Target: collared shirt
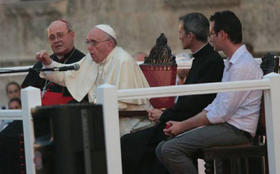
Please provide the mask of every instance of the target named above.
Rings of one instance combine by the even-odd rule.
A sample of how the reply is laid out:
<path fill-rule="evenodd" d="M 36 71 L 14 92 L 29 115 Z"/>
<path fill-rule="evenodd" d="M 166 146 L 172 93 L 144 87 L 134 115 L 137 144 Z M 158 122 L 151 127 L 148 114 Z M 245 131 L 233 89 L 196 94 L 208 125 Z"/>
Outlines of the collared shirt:
<path fill-rule="evenodd" d="M 212 103 L 205 108 L 206 111 L 208 111 L 207 116 L 209 122 L 214 124 L 226 122 L 244 131 L 249 132 L 254 137 L 258 121 L 262 92 L 261 90 L 254 90 L 252 91 L 239 91 L 218 93 L 217 96 Z M 231 59 L 227 59 L 225 62 L 225 66 L 223 75 L 222 82 L 236 81 L 247 80 L 254 80 L 261 79 L 263 75 L 262 71 L 259 66 L 250 53 L 246 49 L 245 45 L 243 45 L 236 50 Z"/>

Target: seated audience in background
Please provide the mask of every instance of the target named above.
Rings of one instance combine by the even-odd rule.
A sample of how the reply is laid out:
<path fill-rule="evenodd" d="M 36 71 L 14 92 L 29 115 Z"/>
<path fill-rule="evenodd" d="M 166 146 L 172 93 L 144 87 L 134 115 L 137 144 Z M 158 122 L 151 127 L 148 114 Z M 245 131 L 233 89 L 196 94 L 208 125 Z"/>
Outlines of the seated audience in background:
<path fill-rule="evenodd" d="M 20 143 L 20 136 L 21 138 L 23 132 L 22 121 L 16 120 L 9 120 L 10 122 L 5 124 L 3 128 L 0 132 L 0 150 L 1 148 L 0 155 L 0 173 L 11 174 L 21 173 L 21 171 L 25 171 L 25 167 L 21 164 L 25 162 L 24 161 L 20 156 L 24 153 L 19 153 L 21 152 L 19 148 L 20 148 L 21 144 Z M 9 101 L 8 105 L 9 109 L 21 109 L 21 100 L 18 98 L 13 98 Z"/>
<path fill-rule="evenodd" d="M 109 25 L 103 24 L 94 26 L 88 34 L 86 42 L 89 53 L 79 62 L 80 68 L 78 71 L 57 72 L 40 73 L 42 77 L 61 85 L 66 86 L 69 91 L 75 100 L 80 101 L 86 96 L 88 96 L 89 102 L 95 103 L 96 99 L 96 91 L 98 86 L 107 83 L 115 86 L 119 89 L 142 88 L 149 87 L 148 83 L 140 68 L 130 54 L 120 47 L 117 46 L 117 39 L 115 31 Z M 149 99 L 126 99 L 118 101 L 119 109 L 124 110 L 144 110 L 150 107 Z M 47 68 L 65 66 L 51 59 L 46 51 L 42 49 L 35 57 L 44 64 Z M 127 127 L 131 126 L 133 124 L 123 124 Z M 133 118 L 130 118 L 130 123 Z"/>
<path fill-rule="evenodd" d="M 10 99 L 10 100 L 8 104 L 8 108 L 6 109 L 21 109 L 21 102 L 20 98 L 14 98 Z M 0 132 L 6 128 L 9 124 L 13 122 L 13 120 L 1 120 L 0 123 Z"/>
<path fill-rule="evenodd" d="M 20 90 L 21 90 L 20 86 L 17 82 L 13 81 L 11 82 L 9 82 L 6 86 L 6 93 L 8 101 L 13 98 L 20 98 Z M 2 106 L 2 109 L 8 109 L 8 105 L 4 106 Z"/>
<path fill-rule="evenodd" d="M 69 64 L 76 62 L 82 59 L 86 55 L 74 47 L 74 40 L 75 34 L 73 30 L 72 25 L 67 21 L 60 19 L 54 21 L 48 26 L 47 30 L 48 41 L 53 52 L 50 56 L 51 59 L 60 63 Z M 30 86 L 36 87 L 41 89 L 42 93 L 42 105 L 65 104 L 69 102 L 73 102 L 73 98 L 67 89 L 67 88 L 52 82 L 48 80 L 43 79 L 39 77 L 39 73 L 33 69 L 38 69 L 42 68 L 42 63 L 39 61 L 34 65 L 32 70 L 28 74 L 22 84 L 22 88 Z"/>
<path fill-rule="evenodd" d="M 155 153 L 155 149 L 159 142 L 168 138 L 163 132 L 163 130 L 167 121 L 172 120 L 180 121 L 189 118 L 198 113 L 211 102 L 215 98 L 216 94 L 208 94 L 206 95 L 202 95 L 180 96 L 174 106 L 163 111 L 158 109 L 149 110 L 149 119 L 157 123 L 156 125 L 150 128 L 138 132 L 125 135 L 121 138 L 123 173 L 126 174 L 141 174 L 152 173 L 156 174 L 160 173 L 162 174 L 167 172 L 157 159 Z M 217 82 L 221 80 L 224 66 L 224 63 L 221 57 L 208 42 L 209 30 L 209 21 L 202 13 L 190 13 L 180 18 L 179 29 L 179 38 L 184 49 L 190 49 L 193 54 L 194 59 L 188 76 L 184 84 L 194 84 L 212 82 Z"/>
<path fill-rule="evenodd" d="M 8 108 L 11 109 L 21 109 L 21 107 L 22 107 L 20 98 L 13 98 L 9 101 L 8 106 Z"/>
<path fill-rule="evenodd" d="M 14 81 L 10 82 L 6 85 L 6 92 L 7 98 L 10 103 L 11 99 L 16 98 L 18 98 L 20 100 L 21 95 L 20 97 L 20 90 L 21 90 L 20 86 L 17 82 Z M 12 121 L 10 120 L 0 120 L 0 131 Z M 10 109 L 9 107 L 9 103 L 5 106 L 2 106 L 1 110 L 2 109 Z"/>
<path fill-rule="evenodd" d="M 206 107 L 199 113 L 183 121 L 169 121 L 165 124 L 169 125 L 163 130 L 165 134 L 173 138 L 162 142 L 157 146 L 156 153 L 158 158 L 165 166 L 171 174 L 197 174 L 198 172 L 196 167 L 193 163 L 195 156 L 199 149 L 213 146 L 224 145 L 233 145 L 237 144 L 248 143 L 255 134 L 257 126 L 262 95 L 262 90 L 256 90 L 252 91 L 239 91 L 218 93 L 213 102 Z M 223 51 L 227 58 L 225 65 L 222 82 L 249 80 L 253 80 L 262 79 L 263 73 L 258 64 L 242 43 L 242 26 L 240 21 L 236 15 L 230 11 L 217 12 L 210 18 L 210 39 L 216 51 Z"/>

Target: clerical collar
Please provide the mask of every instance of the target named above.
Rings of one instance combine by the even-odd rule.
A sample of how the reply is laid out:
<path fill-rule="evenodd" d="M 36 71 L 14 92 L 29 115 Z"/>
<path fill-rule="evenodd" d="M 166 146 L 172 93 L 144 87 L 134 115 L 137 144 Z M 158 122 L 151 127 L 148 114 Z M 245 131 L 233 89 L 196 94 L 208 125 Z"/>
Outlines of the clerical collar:
<path fill-rule="evenodd" d="M 200 48 L 191 54 L 196 54 L 198 52 L 208 44 L 208 42 L 206 43 Z"/>
<path fill-rule="evenodd" d="M 208 51 L 211 47 L 209 43 L 206 43 L 206 44 L 193 54 L 192 56 L 195 58 L 199 57 L 204 56 L 205 53 L 208 54 L 207 49 Z"/>
<path fill-rule="evenodd" d="M 55 55 L 55 59 L 57 60 L 54 60 L 60 63 L 64 63 L 70 58 L 71 58 L 75 51 L 75 50 L 74 46 L 73 49 L 68 53 L 63 56 L 61 56 Z"/>
<path fill-rule="evenodd" d="M 56 56 L 59 60 L 64 59 L 64 56 L 60 56 L 56 55 Z"/>

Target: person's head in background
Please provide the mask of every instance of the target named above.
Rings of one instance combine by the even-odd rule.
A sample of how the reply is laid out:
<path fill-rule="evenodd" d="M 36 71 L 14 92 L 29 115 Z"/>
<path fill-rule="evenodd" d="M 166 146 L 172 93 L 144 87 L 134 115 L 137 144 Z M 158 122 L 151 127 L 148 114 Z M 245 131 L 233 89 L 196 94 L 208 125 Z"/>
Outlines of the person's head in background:
<path fill-rule="evenodd" d="M 21 102 L 20 98 L 14 98 L 10 99 L 10 100 L 8 104 L 8 108 L 11 109 L 21 109 L 22 105 L 21 107 Z"/>
<path fill-rule="evenodd" d="M 9 100 L 13 98 L 20 98 L 20 87 L 18 83 L 13 81 L 11 82 L 9 82 L 6 86 L 6 91 L 7 97 Z"/>
<path fill-rule="evenodd" d="M 74 38 L 75 34 L 72 28 L 72 26 L 68 21 L 61 19 L 53 21 L 48 27 L 47 30 L 48 40 L 51 48 L 55 55 L 59 56 L 63 56 L 71 51 L 74 47 Z"/>
<path fill-rule="evenodd" d="M 196 50 L 200 49 L 203 44 L 207 43 L 209 34 L 209 22 L 208 20 L 203 14 L 199 13 L 189 13 L 179 18 L 180 23 L 179 26 L 179 39 L 181 40 L 183 48 L 185 49 L 189 49 L 193 52 L 198 51 Z"/>
<path fill-rule="evenodd" d="M 147 54 L 143 52 L 137 52 L 134 57 L 135 57 L 135 60 L 138 61 L 145 61 L 145 57 L 147 57 Z"/>

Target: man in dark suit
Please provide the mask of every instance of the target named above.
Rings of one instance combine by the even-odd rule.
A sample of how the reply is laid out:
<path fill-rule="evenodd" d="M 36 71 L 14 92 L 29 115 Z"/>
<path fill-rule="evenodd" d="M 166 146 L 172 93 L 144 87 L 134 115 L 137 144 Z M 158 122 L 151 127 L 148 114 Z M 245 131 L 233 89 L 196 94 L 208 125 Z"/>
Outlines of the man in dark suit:
<path fill-rule="evenodd" d="M 157 123 L 155 126 L 135 133 L 124 135 L 121 139 L 123 170 L 124 174 L 150 173 L 163 173 L 167 172 L 163 166 L 156 157 L 155 152 L 155 148 L 159 142 L 166 139 L 167 137 L 163 132 L 166 121 L 173 120 L 179 121 L 184 120 L 198 113 L 211 102 L 215 98 L 216 94 L 209 94 L 203 95 L 180 96 L 174 106 L 163 111 L 158 109 L 149 110 L 149 119 Z M 190 13 L 180 18 L 179 33 L 179 38 L 181 41 L 184 49 L 189 49 L 192 51 L 194 59 L 185 84 L 192 84 L 214 82 L 220 81 L 222 77 L 224 65 L 222 58 L 208 43 L 209 29 L 209 22 L 203 14 L 199 13 Z"/>
<path fill-rule="evenodd" d="M 74 38 L 75 34 L 70 23 L 64 20 L 60 19 L 52 22 L 47 29 L 48 39 L 51 48 L 53 53 L 50 57 L 54 60 L 61 63 L 68 64 L 77 62 L 82 59 L 86 55 L 74 47 Z M 33 86 L 41 89 L 42 93 L 42 105 L 65 104 L 73 100 L 73 99 L 67 88 L 51 82 L 47 80 L 40 78 L 39 73 L 35 70 L 42 68 L 42 62 L 37 62 L 33 67 L 33 68 L 26 77 L 22 85 L 22 89 L 28 86 Z"/>

